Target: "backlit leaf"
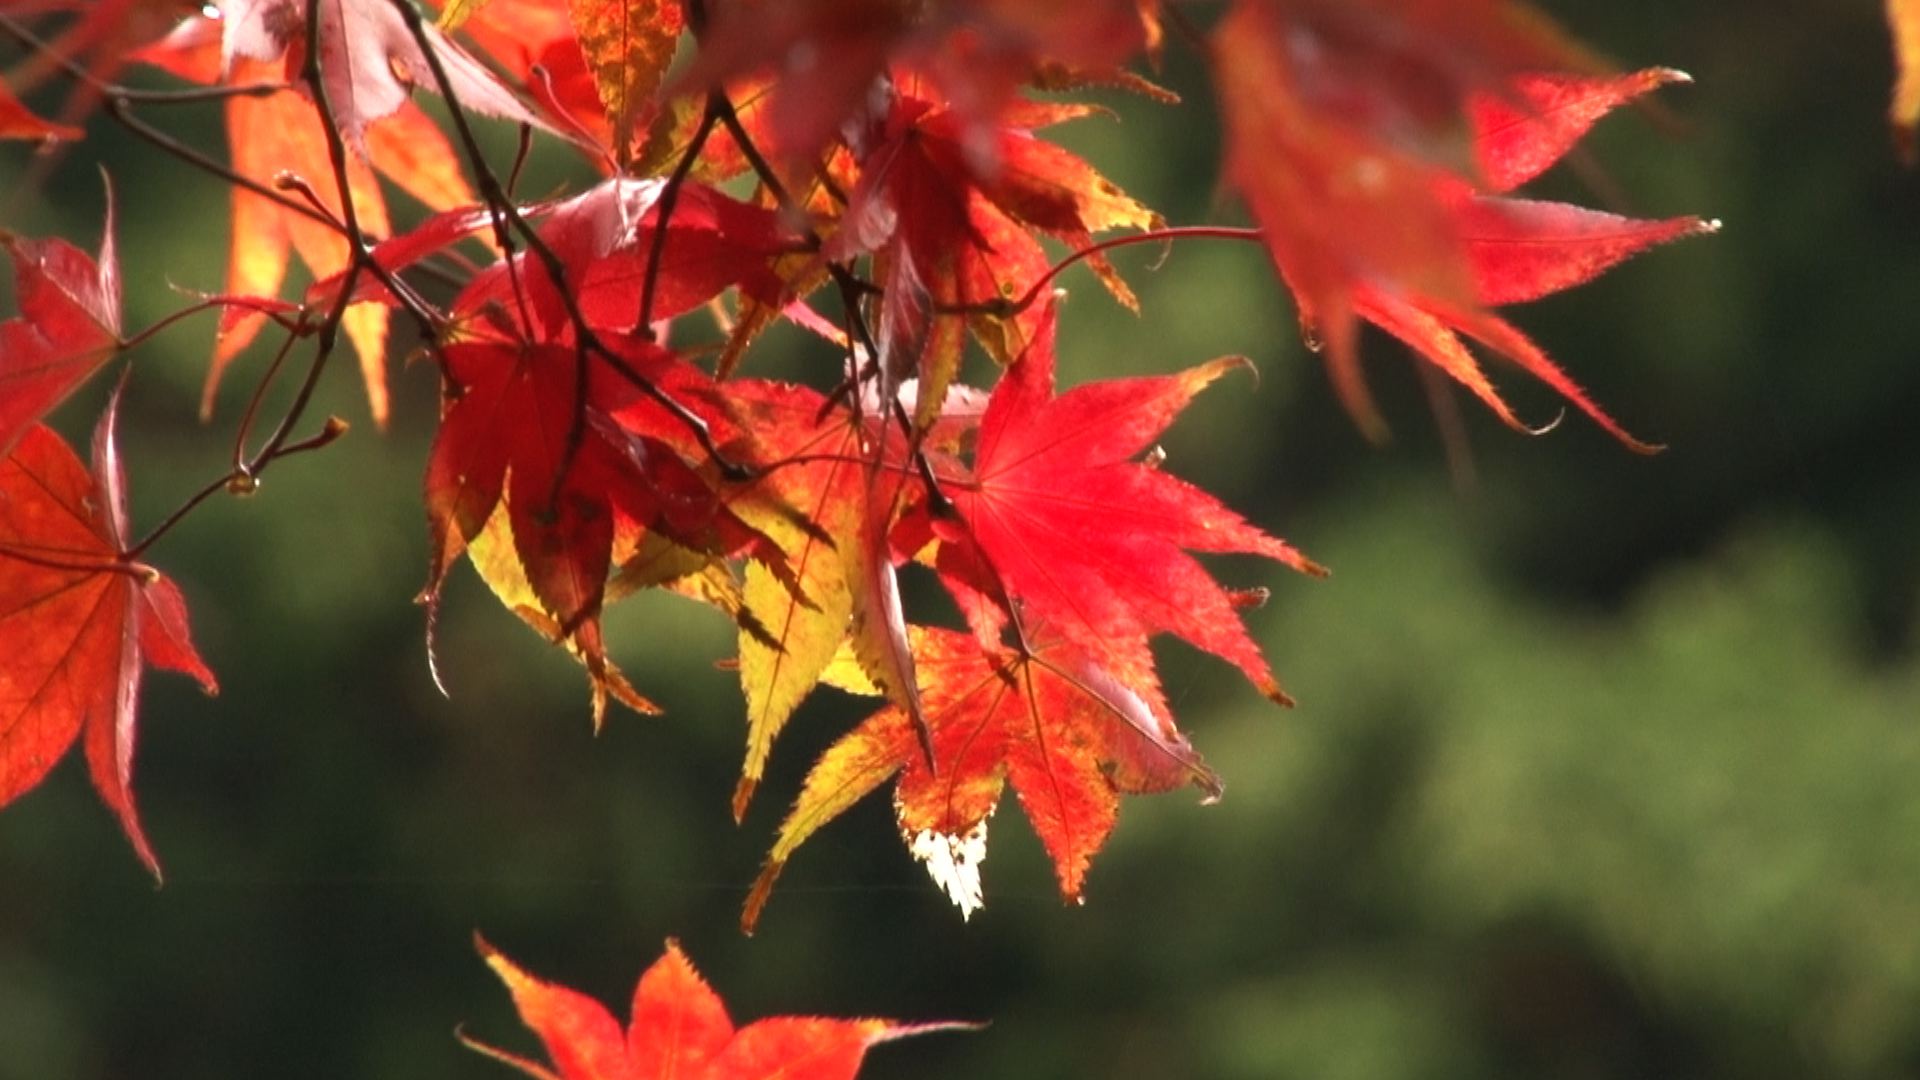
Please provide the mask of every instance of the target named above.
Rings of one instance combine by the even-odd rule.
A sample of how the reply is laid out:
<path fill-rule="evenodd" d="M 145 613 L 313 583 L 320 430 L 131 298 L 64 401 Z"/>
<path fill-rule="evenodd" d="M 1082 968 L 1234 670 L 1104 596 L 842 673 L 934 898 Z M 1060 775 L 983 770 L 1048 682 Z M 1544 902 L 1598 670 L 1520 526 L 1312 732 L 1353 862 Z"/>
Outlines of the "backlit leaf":
<path fill-rule="evenodd" d="M 140 860 L 158 878 L 161 872 L 134 805 L 133 782 L 140 682 L 148 664 L 190 675 L 211 695 L 218 686 L 191 643 L 182 593 L 165 575 L 121 555 L 127 543 L 124 472 L 114 437 L 117 393 L 95 431 L 91 474 L 58 436 L 45 426 L 30 427 L 0 464 L 0 657 L 0 795 L 1 806 L 37 785 L 77 738 L 81 741 L 93 784 L 122 827 Z"/>
<path fill-rule="evenodd" d="M 8 450 L 22 434 L 110 359 L 119 349 L 121 328 L 121 285 L 115 248 L 113 199 L 109 188 L 100 252 L 96 260 L 59 238 L 29 239 L 0 230 L 0 245 L 11 255 L 21 316 L 0 323 L 0 454 Z"/>
<path fill-rule="evenodd" d="M 902 1024 L 890 1020 L 773 1017 L 736 1028 L 719 997 L 694 969 L 676 942 L 668 940 L 665 953 L 641 977 L 634 992 L 630 1022 L 624 1032 L 609 1010 L 592 998 L 529 974 L 482 939 L 475 938 L 480 953 L 509 990 L 524 1023 L 538 1036 L 556 1070 L 552 1072 L 529 1060 L 462 1037 L 468 1045 L 531 1076 L 567 1080 L 852 1080 L 869 1048 L 883 1042 L 936 1031 L 968 1029 L 971 1025 L 952 1023 Z"/>

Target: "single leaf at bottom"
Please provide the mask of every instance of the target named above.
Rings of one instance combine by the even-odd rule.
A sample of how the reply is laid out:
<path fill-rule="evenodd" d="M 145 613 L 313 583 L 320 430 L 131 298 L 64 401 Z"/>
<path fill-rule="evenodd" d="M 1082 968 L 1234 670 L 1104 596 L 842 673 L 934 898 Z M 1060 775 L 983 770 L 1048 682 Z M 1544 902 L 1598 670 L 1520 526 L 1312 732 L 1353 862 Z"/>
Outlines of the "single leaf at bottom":
<path fill-rule="evenodd" d="M 579 992 L 537 979 L 480 938 L 475 940 L 482 956 L 507 987 L 524 1022 L 539 1037 L 556 1069 L 551 1071 L 533 1061 L 462 1037 L 470 1047 L 541 1080 L 810 1080 L 852 1080 L 868 1048 L 879 1043 L 932 1031 L 966 1029 L 972 1025 L 953 1023 L 901 1024 L 881 1019 L 767 1018 L 736 1029 L 719 997 L 696 972 L 676 942 L 668 941 L 665 953 L 640 978 L 633 997 L 631 1022 L 624 1032 L 608 1008 Z"/>

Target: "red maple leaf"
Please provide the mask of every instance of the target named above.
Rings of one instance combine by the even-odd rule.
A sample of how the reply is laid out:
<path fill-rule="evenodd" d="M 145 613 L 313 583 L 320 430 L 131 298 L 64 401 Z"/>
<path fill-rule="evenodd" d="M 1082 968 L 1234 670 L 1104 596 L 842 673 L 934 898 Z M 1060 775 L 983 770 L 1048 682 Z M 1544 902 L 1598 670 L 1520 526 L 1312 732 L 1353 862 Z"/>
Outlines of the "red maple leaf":
<path fill-rule="evenodd" d="M 40 424 L 29 429 L 0 464 L 0 657 L 0 795 L 2 806 L 37 784 L 78 737 L 95 787 L 117 817 L 142 862 L 158 879 L 161 870 L 141 827 L 132 790 L 140 681 L 148 664 L 194 676 L 210 695 L 218 686 L 191 643 L 184 599 L 171 580 L 126 555 L 125 477 L 114 438 L 117 392 L 94 432 L 91 475 L 57 434 Z"/>
<path fill-rule="evenodd" d="M 567 5 L 545 0 L 457 0 L 444 6 L 440 25 L 450 32 L 457 28 L 473 41 L 479 52 L 494 62 L 524 96 L 563 127 L 579 131 L 595 144 L 613 146 L 612 127 Z"/>
<path fill-rule="evenodd" d="M 644 532 L 655 531 L 682 547 L 720 557 L 750 553 L 773 560 L 772 544 L 733 514 L 705 477 L 661 434 L 677 423 L 597 359 L 583 369 L 583 354 L 569 346 L 468 340 L 444 347 L 449 401 L 429 457 L 424 485 L 432 548 L 425 599 L 432 604 L 453 561 L 481 537 L 497 510 L 505 515 L 507 551 L 489 553 L 513 561 L 511 568 L 482 574 L 505 595 L 511 608 L 555 641 L 564 641 L 586 665 L 593 682 L 595 724 L 599 724 L 609 694 L 640 711 L 654 711 L 607 658 L 599 620 L 617 547 L 632 552 Z M 696 400 L 707 381 L 704 374 L 649 343 L 609 337 L 627 370 L 682 400 Z"/>
<path fill-rule="evenodd" d="M 634 328 L 652 267 L 651 319 L 657 321 L 683 313 L 731 287 L 770 297 L 780 288 L 769 267 L 770 260 L 796 244 L 773 212 L 736 200 L 703 184 L 683 183 L 656 263 L 654 249 L 663 181 L 615 177 L 553 207 L 538 233 L 565 270 L 564 293 L 549 275 L 543 261 L 525 251 L 476 275 L 452 305 L 456 318 L 486 316 L 511 336 L 540 340 L 573 340 L 572 312 L 577 311 L 591 329 L 622 333 Z"/>
<path fill-rule="evenodd" d="M 1682 75 L 1663 69 L 1611 76 L 1536 16 L 1502 0 L 1434 0 L 1408 5 L 1322 0 L 1243 0 L 1215 31 L 1217 77 L 1227 126 L 1229 178 L 1246 200 L 1312 337 L 1324 342 L 1336 388 L 1349 412 L 1372 437 L 1385 432 L 1360 374 L 1357 335 L 1361 319 L 1385 328 L 1477 395 L 1510 425 L 1523 429 L 1459 336 L 1477 340 L 1546 383 L 1622 442 L 1642 452 L 1654 448 L 1633 438 L 1518 329 L 1487 310 L 1570 287 L 1649 247 L 1718 227 L 1695 217 L 1639 222 L 1556 204 L 1504 202 L 1481 194 L 1467 178 L 1474 173 L 1490 191 L 1506 191 L 1556 162 L 1605 112 Z"/>
<path fill-rule="evenodd" d="M 6 452 L 25 431 L 109 360 L 121 346 L 121 287 L 114 241 L 113 197 L 109 187 L 100 252 L 97 260 L 59 238 L 26 239 L 0 229 L 0 243 L 12 257 L 21 316 L 0 324 L 0 453 Z"/>
<path fill-rule="evenodd" d="M 461 1036 L 466 1045 L 539 1080 L 849 1080 L 856 1075 L 866 1051 L 876 1044 L 936 1031 L 971 1029 L 973 1025 L 951 1022 L 903 1024 L 888 1020 L 774 1016 L 736 1028 L 719 996 L 703 980 L 674 941 L 668 940 L 664 954 L 640 977 L 633 996 L 631 1021 L 624 1031 L 605 1005 L 579 992 L 535 978 L 476 935 L 480 955 L 507 986 L 524 1023 L 539 1037 L 554 1068 Z"/>
<path fill-rule="evenodd" d="M 1169 631 L 1235 664 L 1266 696 L 1287 700 L 1236 612 L 1236 601 L 1186 551 L 1255 553 L 1316 576 L 1325 572 L 1290 546 L 1247 523 L 1211 496 L 1151 465 L 1136 461 L 1201 389 L 1245 361 L 1221 360 L 1172 376 L 1103 380 L 1054 396 L 1052 314 L 1039 334 L 996 386 L 981 422 L 971 467 L 941 481 L 966 530 L 960 540 L 974 544 L 990 568 L 988 592 L 1004 592 L 1026 633 L 1058 635 L 1133 686 L 1153 678 L 1148 636 Z"/>
<path fill-rule="evenodd" d="M 982 905 L 978 864 L 986 855 L 986 825 L 1009 779 L 1052 861 L 1064 899 L 1078 901 L 1088 864 L 1114 826 L 1120 793 L 1164 792 L 1192 783 L 1213 799 L 1220 795 L 1221 783 L 1174 727 L 1156 681 L 1123 684 L 1084 651 L 1051 638 L 1026 651 L 986 649 L 976 636 L 935 628 L 914 628 L 913 640 L 924 711 L 934 750 L 931 767 L 919 746 L 910 716 L 896 705 L 882 709 L 828 748 L 815 762 L 747 901 L 741 924 L 750 933 L 788 859 L 807 838 L 898 773 L 894 806 L 907 846 L 966 915 Z"/>
<path fill-rule="evenodd" d="M 966 328 L 970 326 L 998 361 L 1009 364 L 1037 330 L 1041 314 L 1036 307 L 1004 319 L 987 314 L 991 306 L 1023 295 L 1049 271 L 1049 261 L 1036 236 L 1051 235 L 1080 250 L 1092 245 L 1092 234 L 1118 228 L 1152 229 L 1164 223 L 1158 215 L 1128 196 L 1079 157 L 1035 135 L 1035 129 L 1089 114 L 1087 107 L 1015 101 L 991 125 L 979 124 L 926 96 L 920 79 L 904 79 L 883 120 L 854 146 L 862 160 L 859 182 L 825 254 L 834 259 L 875 251 L 885 295 L 877 330 L 883 366 L 895 380 L 917 373 L 921 385 L 918 423 L 924 427 L 960 365 Z M 1103 257 L 1095 255 L 1088 262 L 1118 300 L 1132 309 L 1134 297 Z"/>

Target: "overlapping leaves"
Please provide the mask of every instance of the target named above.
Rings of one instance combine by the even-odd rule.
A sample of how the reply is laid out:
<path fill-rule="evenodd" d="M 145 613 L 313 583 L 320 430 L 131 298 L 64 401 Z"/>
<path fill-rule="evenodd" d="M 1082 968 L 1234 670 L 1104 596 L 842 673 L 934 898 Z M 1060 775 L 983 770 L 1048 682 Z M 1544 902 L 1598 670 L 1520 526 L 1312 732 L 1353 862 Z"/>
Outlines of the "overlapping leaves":
<path fill-rule="evenodd" d="M 621 674 L 601 625 L 606 604 L 638 588 L 665 587 L 715 606 L 738 624 L 747 749 L 733 810 L 744 817 L 776 739 L 820 682 L 885 700 L 818 760 L 785 822 L 748 908 L 751 925 L 796 847 L 864 795 L 891 781 L 902 837 L 964 911 L 978 907 L 987 823 L 1009 783 L 1052 860 L 1063 897 L 1077 899 L 1125 794 L 1221 786 L 1176 725 L 1155 669 L 1154 640 L 1170 634 L 1229 664 L 1270 700 L 1288 699 L 1240 616 L 1265 590 L 1224 586 L 1200 557 L 1252 555 L 1312 574 L 1319 567 L 1167 469 L 1154 442 L 1199 393 L 1244 362 L 1055 389 L 1053 280 L 1068 250 L 1126 307 L 1135 301 L 1094 238 L 1137 230 L 1161 240 L 1165 222 L 1047 134 L 1094 107 L 1032 92 L 1103 83 L 1153 90 L 1125 65 L 1160 48 L 1160 5 L 1136 0 L 1089 3 L 502 0 L 449 3 L 436 26 L 391 0 L 221 0 L 220 16 L 140 49 L 141 58 L 188 78 L 251 89 L 225 101 L 234 195 L 225 331 L 207 388 L 269 320 L 294 339 L 343 331 L 359 351 L 373 414 L 383 420 L 391 311 L 410 313 L 442 386 L 439 426 L 424 472 L 430 605 L 463 555 L 512 611 L 583 662 L 599 722 L 609 699 L 653 710 Z M 1470 351 L 1469 341 L 1515 362 L 1631 447 L 1645 449 L 1497 309 L 1577 286 L 1643 250 L 1712 227 L 1695 217 L 1643 221 L 1511 194 L 1564 156 L 1603 115 L 1683 76 L 1664 69 L 1616 74 L 1513 0 L 1236 0 L 1218 17 L 1207 51 L 1225 116 L 1226 170 L 1361 427 L 1383 431 L 1359 372 L 1358 332 L 1367 323 L 1398 337 L 1514 427 L 1527 427 Z M 131 696 L 144 659 L 203 677 L 173 586 L 132 560 L 119 515 L 109 433 L 91 479 L 58 452 L 38 418 L 123 346 L 111 240 L 97 261 L 61 243 L 10 238 L 24 315 L 0 327 L 0 444 L 20 490 L 45 480 L 49 510 L 8 524 L 0 555 L 23 565 L 14 635 L 78 643 L 33 661 L 60 696 L 12 689 L 7 798 L 30 785 L 83 726 L 97 781 L 148 861 L 130 798 Z M 450 94 L 449 108 L 517 121 L 525 138 L 571 143 L 608 174 L 585 190 L 529 201 L 470 159 L 411 100 L 417 87 Z M 488 954 L 565 1077 L 644 1072 L 610 1018 Z M 741 376 L 760 334 L 782 317 L 832 344 L 814 386 Z M 680 986 L 719 1065 L 733 1031 L 675 950 L 643 982 L 633 1033 L 657 1007 L 648 979 Z M 901 579 L 929 572 L 954 600 L 966 628 L 931 626 Z M 0 134 L 70 136 L 0 96 Z M 381 176 L 435 212 L 412 229 L 396 227 Z M 314 277 L 297 301 L 279 296 L 294 253 Z M 892 1027 L 833 1034 L 840 1061 Z M 963 378 L 970 340 L 993 362 L 977 387 Z M 109 695 L 113 710 L 47 705 Z M 40 535 L 63 512 L 72 535 Z"/>

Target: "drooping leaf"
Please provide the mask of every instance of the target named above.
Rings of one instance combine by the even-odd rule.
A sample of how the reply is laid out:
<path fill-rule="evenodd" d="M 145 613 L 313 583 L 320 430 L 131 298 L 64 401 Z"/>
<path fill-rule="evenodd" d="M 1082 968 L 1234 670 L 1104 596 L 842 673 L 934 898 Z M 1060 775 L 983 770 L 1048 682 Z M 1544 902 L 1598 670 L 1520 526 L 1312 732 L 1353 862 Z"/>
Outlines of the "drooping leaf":
<path fill-rule="evenodd" d="M 191 643 L 185 603 L 177 587 L 157 570 L 126 558 L 125 474 L 114 438 L 117 393 L 95 431 L 91 474 L 58 436 L 45 426 L 30 427 L 0 464 L 0 657 L 0 806 L 36 786 L 76 739 L 81 740 L 93 785 L 116 816 L 142 863 L 158 878 L 161 872 L 134 805 L 133 782 L 140 682 L 148 664 L 194 676 L 209 695 L 218 686 Z"/>
<path fill-rule="evenodd" d="M 1222 785 L 1172 724 L 1156 681 L 1124 684 L 1082 651 L 1055 639 L 1039 641 L 1032 651 L 986 650 L 976 636 L 933 628 L 914 628 L 914 646 L 934 752 L 930 767 L 905 712 L 896 706 L 885 707 L 826 750 L 813 766 L 747 901 L 742 927 L 751 933 L 785 863 L 806 839 L 896 774 L 894 806 L 906 844 L 966 916 L 982 905 L 978 863 L 986 856 L 986 825 L 1009 779 L 1055 867 L 1063 899 L 1078 901 L 1089 862 L 1114 826 L 1120 794 L 1164 792 L 1190 783 L 1216 799 Z"/>
<path fill-rule="evenodd" d="M 1496 92 L 1482 91 L 1470 95 L 1468 102 L 1474 152 L 1479 173 L 1491 191 L 1508 191 L 1533 178 L 1560 160 L 1594 124 L 1616 108 L 1665 85 L 1692 82 L 1687 73 L 1668 68 L 1651 68 L 1622 75 L 1595 75 L 1532 73 L 1517 76 Z"/>
<path fill-rule="evenodd" d="M 1528 8 L 1508 0 L 1441 0 L 1405 5 L 1376 0 L 1242 0 L 1215 30 L 1215 72 L 1227 128 L 1229 178 L 1265 232 L 1269 253 L 1296 301 L 1309 338 L 1322 346 L 1341 401 L 1370 438 L 1386 434 L 1360 373 L 1358 325 L 1369 321 L 1395 334 L 1486 402 L 1508 424 L 1524 430 L 1458 336 L 1464 333 L 1543 380 L 1631 449 L 1654 449 L 1631 436 L 1518 330 L 1486 309 L 1573 286 L 1648 246 L 1715 227 L 1695 218 L 1642 222 L 1547 204 L 1505 203 L 1479 196 L 1470 178 L 1476 174 L 1493 191 L 1505 190 L 1554 164 L 1606 111 L 1683 76 L 1663 68 L 1612 76 Z"/>
<path fill-rule="evenodd" d="M 767 1018 L 736 1029 L 721 999 L 695 970 L 675 941 L 668 940 L 664 955 L 641 976 L 633 996 L 630 1021 L 624 1032 L 610 1010 L 590 997 L 530 975 L 481 938 L 475 940 L 483 958 L 509 990 L 524 1023 L 539 1038 L 557 1072 L 551 1072 L 533 1061 L 463 1037 L 468 1046 L 537 1078 L 566 1080 L 852 1080 L 869 1048 L 883 1042 L 937 1031 L 970 1029 L 972 1025 L 953 1023 L 902 1024 L 881 1019 Z"/>
<path fill-rule="evenodd" d="M 1461 189 L 1449 202 L 1478 304 L 1462 306 L 1365 284 L 1353 290 L 1354 314 L 1395 336 L 1480 398 L 1504 422 L 1518 430 L 1528 430 L 1486 376 L 1460 336 L 1475 340 L 1542 381 L 1626 447 L 1645 454 L 1660 449 L 1633 436 L 1521 331 L 1485 308 L 1533 300 L 1586 282 L 1620 262 L 1656 245 L 1717 231 L 1719 222 L 1686 217 L 1658 221 L 1638 220 L 1562 204 L 1470 195 Z M 1355 415 L 1370 415 L 1373 409 L 1358 378 L 1356 356 L 1330 349 L 1337 385 Z"/>
<path fill-rule="evenodd" d="M 59 238 L 29 239 L 0 230 L 0 245 L 11 255 L 21 316 L 0 323 L 0 453 L 4 453 L 37 421 L 108 361 L 121 346 L 121 284 L 114 239 L 114 206 L 109 187 L 99 256 L 89 256 Z"/>

